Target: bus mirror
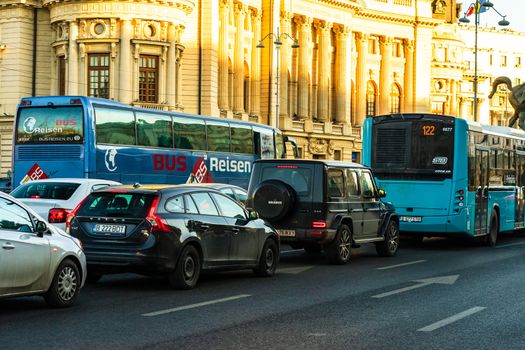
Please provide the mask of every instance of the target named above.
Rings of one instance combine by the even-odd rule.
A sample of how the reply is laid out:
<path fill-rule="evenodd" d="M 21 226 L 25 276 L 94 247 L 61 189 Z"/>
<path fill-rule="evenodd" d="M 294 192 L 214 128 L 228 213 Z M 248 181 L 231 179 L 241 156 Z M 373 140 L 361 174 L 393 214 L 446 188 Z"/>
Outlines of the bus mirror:
<path fill-rule="evenodd" d="M 385 191 L 381 189 L 379 189 L 378 192 L 378 196 L 379 198 L 383 198 L 386 197 L 386 191 Z"/>
<path fill-rule="evenodd" d="M 294 138 L 285 135 L 284 137 L 284 141 L 285 143 L 289 142 L 291 145 L 293 150 L 294 158 L 299 158 L 299 154 L 296 140 Z"/>

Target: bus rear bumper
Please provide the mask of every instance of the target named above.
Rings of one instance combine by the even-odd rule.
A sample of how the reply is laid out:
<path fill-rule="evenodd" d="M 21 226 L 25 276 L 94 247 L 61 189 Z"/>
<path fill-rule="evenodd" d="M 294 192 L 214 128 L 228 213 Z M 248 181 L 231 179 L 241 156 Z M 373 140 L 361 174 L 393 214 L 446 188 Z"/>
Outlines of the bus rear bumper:
<path fill-rule="evenodd" d="M 412 235 L 435 236 L 450 236 L 465 235 L 470 236 L 469 231 L 467 228 L 467 218 L 464 212 L 453 216 L 422 216 L 420 222 L 400 222 L 400 232 L 403 234 Z"/>

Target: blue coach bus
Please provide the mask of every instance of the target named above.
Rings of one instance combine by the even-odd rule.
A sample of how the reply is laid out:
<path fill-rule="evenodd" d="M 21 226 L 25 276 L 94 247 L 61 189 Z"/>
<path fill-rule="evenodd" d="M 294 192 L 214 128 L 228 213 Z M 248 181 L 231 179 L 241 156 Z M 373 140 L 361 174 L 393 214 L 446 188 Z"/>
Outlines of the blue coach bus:
<path fill-rule="evenodd" d="M 244 187 L 248 185 L 253 160 L 260 158 L 284 158 L 286 154 L 285 138 L 279 130 L 262 124 L 234 120 L 139 108 L 108 100 L 78 96 L 24 97 L 19 104 L 15 120 L 13 160 L 13 185 L 16 186 L 27 181 L 51 177 L 103 178 L 128 183 L 162 183 L 213 182 L 230 183 Z"/>
<path fill-rule="evenodd" d="M 365 119 L 363 131 L 363 162 L 372 168 L 379 186 L 387 192 L 386 199 L 394 204 L 400 217 L 400 231 L 421 239 L 425 236 L 451 236 L 464 235 L 472 237 L 484 237 L 488 245 L 494 245 L 500 232 L 522 229 L 524 225 L 525 157 L 525 132 L 511 128 L 483 125 L 448 116 L 427 114 L 394 114 Z"/>

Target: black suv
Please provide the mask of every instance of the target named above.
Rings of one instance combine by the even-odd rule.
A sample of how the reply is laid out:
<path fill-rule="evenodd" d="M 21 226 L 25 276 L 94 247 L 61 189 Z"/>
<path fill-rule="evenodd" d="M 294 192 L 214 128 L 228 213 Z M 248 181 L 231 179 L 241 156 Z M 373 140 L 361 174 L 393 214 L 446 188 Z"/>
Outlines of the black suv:
<path fill-rule="evenodd" d="M 395 256 L 399 243 L 399 227 L 398 218 L 391 204 L 381 202 L 380 197 L 385 197 L 385 192 L 377 189 L 370 169 L 359 164 L 345 162 L 310 160 L 258 160 L 254 164 L 248 191 L 247 208 L 254 208 L 261 217 L 270 222 L 280 234 L 281 242 L 290 244 L 294 248 L 303 248 L 308 252 L 316 252 L 325 251 L 331 263 L 342 264 L 349 262 L 352 247 L 356 247 L 361 243 L 375 242 L 377 253 L 383 256 Z"/>
<path fill-rule="evenodd" d="M 275 273 L 279 256 L 279 238 L 277 232 L 262 220 L 257 218 L 256 213 L 247 211 L 236 201 L 218 191 L 199 185 L 135 185 L 131 186 L 116 186 L 93 192 L 68 216 L 66 231 L 82 241 L 88 265 L 88 281 L 95 282 L 105 273 L 132 272 L 143 274 L 166 274 L 174 287 L 185 289 L 193 288 L 196 284 L 202 269 L 212 270 L 253 269 L 257 275 L 270 276 Z"/>

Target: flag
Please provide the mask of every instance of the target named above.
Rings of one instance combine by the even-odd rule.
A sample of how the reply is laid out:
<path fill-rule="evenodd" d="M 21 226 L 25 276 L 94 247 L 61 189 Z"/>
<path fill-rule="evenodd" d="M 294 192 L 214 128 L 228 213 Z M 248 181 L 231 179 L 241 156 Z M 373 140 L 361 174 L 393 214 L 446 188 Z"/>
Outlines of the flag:
<path fill-rule="evenodd" d="M 489 0 L 481 0 L 480 1 L 476 1 L 476 2 L 471 4 L 468 9 L 466 13 L 466 15 L 467 17 L 473 14 L 478 13 L 483 13 L 487 11 L 488 9 L 487 7 L 483 6 L 483 3 Z M 476 4 L 477 6 L 477 11 L 476 8 Z"/>
<path fill-rule="evenodd" d="M 36 163 L 35 163 L 29 170 L 22 180 L 21 180 L 20 184 L 23 184 L 29 181 L 48 178 L 47 174 L 46 174 L 40 166 Z"/>

